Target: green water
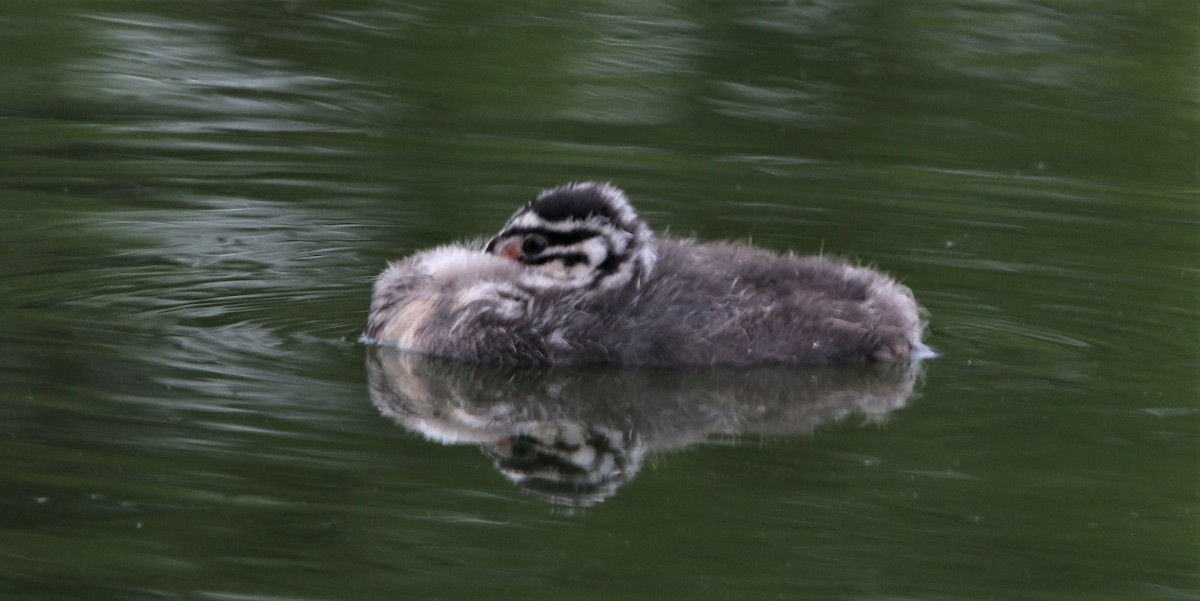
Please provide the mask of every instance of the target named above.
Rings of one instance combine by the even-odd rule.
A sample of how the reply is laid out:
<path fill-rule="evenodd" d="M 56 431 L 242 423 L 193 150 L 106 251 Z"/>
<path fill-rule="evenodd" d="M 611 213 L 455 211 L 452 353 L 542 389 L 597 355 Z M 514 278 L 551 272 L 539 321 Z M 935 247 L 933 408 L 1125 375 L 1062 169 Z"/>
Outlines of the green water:
<path fill-rule="evenodd" d="M 386 599 L 1200 599 L 1200 206 L 1197 202 L 1200 9 L 1192 2 L 529 2 L 241 1 L 15 0 L 0 8 L 0 544 L 0 598 L 21 600 L 94 599 L 335 600 Z M 461 373 L 451 368 L 372 362 L 358 342 L 373 278 L 388 260 L 434 244 L 492 234 L 518 205 L 542 188 L 577 179 L 606 179 L 623 186 L 654 228 L 686 236 L 747 239 L 772 249 L 849 255 L 898 275 L 932 314 L 928 342 L 941 353 L 918 374 L 845 370 L 648 378 L 634 374 Z M 387 396 L 393 385 L 464 393 L 457 408 L 473 416 L 499 402 L 526 431 L 585 426 L 611 435 L 625 475 L 575 498 L 540 492 L 503 463 L 505 433 L 430 428 L 438 396 Z"/>

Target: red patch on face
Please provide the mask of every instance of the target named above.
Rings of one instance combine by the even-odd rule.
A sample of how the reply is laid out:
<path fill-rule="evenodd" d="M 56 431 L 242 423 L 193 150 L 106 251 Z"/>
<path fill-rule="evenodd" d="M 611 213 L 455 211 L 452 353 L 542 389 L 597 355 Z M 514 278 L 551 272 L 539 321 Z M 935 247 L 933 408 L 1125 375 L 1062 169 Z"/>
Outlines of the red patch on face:
<path fill-rule="evenodd" d="M 519 245 L 516 243 L 510 243 L 500 247 L 499 255 L 504 258 L 511 261 L 518 261 L 521 256 Z"/>

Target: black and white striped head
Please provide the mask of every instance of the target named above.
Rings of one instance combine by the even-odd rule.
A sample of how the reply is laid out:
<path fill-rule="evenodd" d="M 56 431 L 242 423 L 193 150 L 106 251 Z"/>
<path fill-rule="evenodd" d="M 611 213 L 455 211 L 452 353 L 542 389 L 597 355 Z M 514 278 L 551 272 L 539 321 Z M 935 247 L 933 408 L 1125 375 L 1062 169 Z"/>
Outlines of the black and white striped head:
<path fill-rule="evenodd" d="M 589 289 L 604 289 L 623 285 L 646 277 L 653 267 L 656 256 L 651 231 L 637 215 L 621 190 L 605 183 L 585 182 L 565 185 L 544 191 L 511 217 L 500 233 L 487 243 L 486 252 L 521 263 L 529 268 L 526 283 L 539 287 L 559 287 Z"/>

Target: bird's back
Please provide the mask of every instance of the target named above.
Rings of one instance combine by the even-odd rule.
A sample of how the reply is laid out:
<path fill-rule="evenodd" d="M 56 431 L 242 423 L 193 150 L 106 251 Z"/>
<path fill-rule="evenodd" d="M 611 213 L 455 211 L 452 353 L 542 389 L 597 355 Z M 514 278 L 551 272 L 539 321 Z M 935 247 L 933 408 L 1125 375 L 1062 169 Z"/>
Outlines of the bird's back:
<path fill-rule="evenodd" d="M 613 363 L 629 365 L 739 365 L 773 363 L 818 364 L 907 359 L 919 343 L 922 326 L 919 311 L 908 289 L 882 274 L 832 258 L 779 256 L 753 247 L 728 244 L 701 244 L 659 239 L 655 272 L 638 285 L 578 299 L 567 312 L 560 298 L 542 309 L 566 317 L 556 329 L 563 344 L 548 347 L 556 363 Z"/>

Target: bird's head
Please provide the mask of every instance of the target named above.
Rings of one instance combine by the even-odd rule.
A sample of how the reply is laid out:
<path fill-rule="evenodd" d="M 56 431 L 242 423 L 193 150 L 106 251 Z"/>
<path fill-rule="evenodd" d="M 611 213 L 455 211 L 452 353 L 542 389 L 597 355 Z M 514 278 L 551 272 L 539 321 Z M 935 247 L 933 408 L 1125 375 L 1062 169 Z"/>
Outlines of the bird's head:
<path fill-rule="evenodd" d="M 501 231 L 487 243 L 486 252 L 527 266 L 528 282 L 541 287 L 603 289 L 626 285 L 648 275 L 653 268 L 655 253 L 653 236 L 646 224 L 639 218 L 621 190 L 608 184 L 586 182 L 565 185 L 544 191 L 513 215 Z"/>

